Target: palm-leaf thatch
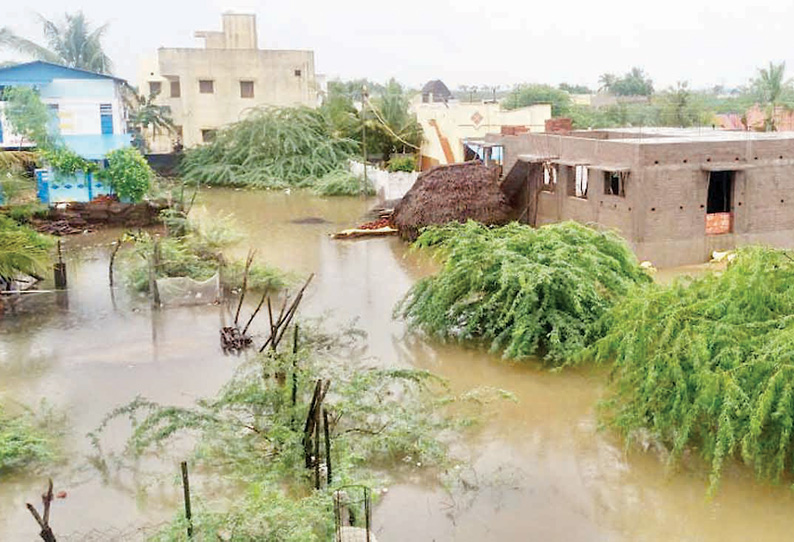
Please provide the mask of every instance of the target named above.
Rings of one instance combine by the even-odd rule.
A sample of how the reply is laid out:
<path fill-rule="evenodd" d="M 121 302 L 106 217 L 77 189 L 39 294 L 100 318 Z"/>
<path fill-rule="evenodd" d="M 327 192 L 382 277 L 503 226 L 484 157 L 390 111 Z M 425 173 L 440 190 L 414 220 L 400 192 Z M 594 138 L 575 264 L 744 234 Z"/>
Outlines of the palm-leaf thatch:
<path fill-rule="evenodd" d="M 427 226 L 472 220 L 489 225 L 503 225 L 515 218 L 515 212 L 510 206 L 499 185 L 499 168 L 492 166 L 486 166 L 477 161 L 437 167 L 421 174 L 414 185 L 395 208 L 393 218 L 393 223 L 404 239 L 415 240 L 421 229 Z"/>

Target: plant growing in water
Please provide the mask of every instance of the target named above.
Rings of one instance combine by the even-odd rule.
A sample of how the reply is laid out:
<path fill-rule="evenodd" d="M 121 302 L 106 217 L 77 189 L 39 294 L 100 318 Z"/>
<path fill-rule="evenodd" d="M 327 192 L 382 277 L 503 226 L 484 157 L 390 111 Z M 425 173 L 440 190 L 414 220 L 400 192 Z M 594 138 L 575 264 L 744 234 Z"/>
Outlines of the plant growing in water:
<path fill-rule="evenodd" d="M 671 449 L 670 465 L 677 463 L 686 449 L 695 449 L 711 465 L 710 492 L 716 489 L 726 460 L 736 457 L 755 469 L 758 478 L 776 481 L 791 471 L 794 452 L 794 281 L 794 261 L 785 251 L 758 247 L 741 249 L 725 271 L 694 279 L 681 279 L 668 286 L 649 285 L 632 293 L 610 310 L 594 329 L 594 335 L 603 335 L 582 358 L 614 363 L 608 399 L 604 404 L 606 419 L 628 439 L 645 430 Z"/>
<path fill-rule="evenodd" d="M 573 358 L 587 343 L 591 326 L 616 301 L 633 287 L 650 281 L 627 244 L 614 233 L 605 233 L 571 222 L 535 228 L 515 223 L 495 229 L 470 221 L 465 224 L 454 223 L 425 230 L 416 241 L 415 247 L 438 247 L 444 264 L 440 272 L 415 284 L 394 312 L 406 318 L 410 325 L 437 337 L 489 345 L 492 352 L 501 351 L 506 358 L 523 359 L 540 354 L 550 363 L 561 364 Z"/>

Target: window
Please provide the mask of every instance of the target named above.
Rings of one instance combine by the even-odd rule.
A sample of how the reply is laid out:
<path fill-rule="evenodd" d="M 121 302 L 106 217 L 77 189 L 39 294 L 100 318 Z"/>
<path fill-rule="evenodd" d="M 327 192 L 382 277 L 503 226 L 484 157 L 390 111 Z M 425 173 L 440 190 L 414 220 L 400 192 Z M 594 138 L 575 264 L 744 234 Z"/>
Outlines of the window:
<path fill-rule="evenodd" d="M 302 70 L 300 69 L 295 69 L 294 72 L 295 77 L 301 77 L 302 75 Z"/>
<path fill-rule="evenodd" d="M 240 94 L 241 98 L 254 98 L 254 81 L 240 81 Z"/>
<path fill-rule="evenodd" d="M 161 82 L 157 81 L 150 81 L 149 84 L 149 92 L 150 96 L 155 96 L 160 94 L 162 89 L 162 85 Z"/>
<path fill-rule="evenodd" d="M 588 184 L 588 168 L 584 165 L 577 165 L 569 169 L 570 174 L 568 180 L 568 195 L 571 196 L 585 199 L 587 198 Z"/>
<path fill-rule="evenodd" d="M 625 197 L 625 183 L 628 176 L 628 172 L 622 172 L 604 171 L 604 191 L 605 195 L 610 195 L 614 196 Z"/>
<path fill-rule="evenodd" d="M 216 133 L 216 129 L 202 129 L 201 132 L 202 140 L 204 143 L 208 143 L 213 141 L 215 137 Z"/>
<path fill-rule="evenodd" d="M 552 164 L 548 162 L 542 163 L 543 173 L 543 180 L 542 184 L 541 189 L 545 191 L 554 192 L 557 182 L 557 167 Z"/>
<path fill-rule="evenodd" d="M 710 235 L 730 233 L 732 230 L 732 214 L 731 210 L 733 186 L 735 175 L 735 171 L 710 171 L 709 178 L 707 198 L 706 233 Z"/>
<path fill-rule="evenodd" d="M 181 97 L 181 87 L 179 79 L 170 81 L 170 98 L 177 98 Z"/>
<path fill-rule="evenodd" d="M 214 80 L 199 80 L 199 92 L 203 94 L 214 94 Z"/>
<path fill-rule="evenodd" d="M 100 104 L 100 114 L 101 130 L 101 134 L 105 135 L 109 135 L 113 134 L 113 123 L 112 104 Z"/>

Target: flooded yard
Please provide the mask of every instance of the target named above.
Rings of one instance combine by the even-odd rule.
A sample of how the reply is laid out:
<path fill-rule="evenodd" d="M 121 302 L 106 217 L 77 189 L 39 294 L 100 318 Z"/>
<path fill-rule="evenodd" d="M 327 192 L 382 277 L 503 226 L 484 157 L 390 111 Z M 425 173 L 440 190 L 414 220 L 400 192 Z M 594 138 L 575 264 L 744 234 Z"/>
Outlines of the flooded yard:
<path fill-rule="evenodd" d="M 598 428 L 596 405 L 608 376 L 605 369 L 570 369 L 552 373 L 536 363 L 514 364 L 472 349 L 430 343 L 406 334 L 404 324 L 391 318 L 394 306 L 417 279 L 433 270 L 434 264 L 395 238 L 333 242 L 328 234 L 359 222 L 374 202 L 361 199 L 322 199 L 302 193 L 207 190 L 200 199 L 197 217 L 234 215 L 236 226 L 249 237 L 239 247 L 240 255 L 255 247 L 258 259 L 301 276 L 316 273 L 301 315 L 322 317 L 329 326 L 353 321 L 367 333 L 367 353 L 383 365 L 425 368 L 447 378 L 456 392 L 484 385 L 511 391 L 518 400 L 501 402 L 459 453 L 470 462 L 452 493 L 418 479 L 401 480 L 384 494 L 373 514 L 378 540 L 565 540 L 668 541 L 789 540 L 794 529 L 794 496 L 785 485 L 775 487 L 755 482 L 751 471 L 733 465 L 724 475 L 720 491 L 711 501 L 706 498 L 707 476 L 688 470 L 669 472 L 655 454 L 626 449 L 615 436 Z M 100 471 L 88 459 L 94 451 L 85 435 L 97 426 L 108 411 L 141 395 L 157 401 L 184 405 L 216 392 L 232 373 L 238 358 L 223 356 L 217 337 L 226 312 L 219 306 L 169 308 L 155 313 L 120 286 L 112 296 L 108 283 L 109 244 L 119 233 L 110 231 L 67 238 L 68 294 L 39 294 L 15 314 L 0 321 L 0 396 L 34 407 L 43 399 L 67 416 L 66 463 L 52 468 L 51 475 L 68 496 L 54 503 L 51 523 L 60 540 L 142 539 L 138 526 L 154 526 L 172 517 L 181 507 L 181 489 L 176 484 L 177 462 L 139 466 L 160 474 L 154 478 L 135 471 Z M 23 503 L 38 502 L 47 477 L 27 475 L 0 480 L 0 541 L 33 541 L 39 532 Z M 212 473 L 204 473 L 194 491 L 212 492 Z M 126 434 L 120 430 L 110 432 L 111 443 L 121 447 Z"/>

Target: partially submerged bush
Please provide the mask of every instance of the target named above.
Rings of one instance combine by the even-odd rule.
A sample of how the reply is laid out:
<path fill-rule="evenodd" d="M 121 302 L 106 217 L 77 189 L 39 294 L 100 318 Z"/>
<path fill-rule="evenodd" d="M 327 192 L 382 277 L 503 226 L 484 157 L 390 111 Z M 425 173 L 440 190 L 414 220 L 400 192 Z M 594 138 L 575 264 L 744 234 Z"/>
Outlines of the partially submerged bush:
<path fill-rule="evenodd" d="M 414 326 L 436 337 L 485 344 L 493 351 L 501 351 L 506 358 L 522 359 L 541 354 L 548 362 L 559 364 L 572 359 L 587 343 L 590 328 L 614 302 L 636 285 L 651 281 L 626 243 L 613 233 L 602 232 L 571 222 L 535 228 L 515 223 L 492 229 L 470 220 L 466 223 L 427 228 L 415 243 L 419 247 L 439 246 L 445 261 L 439 274 L 421 280 L 413 286 L 395 311 Z"/>
<path fill-rule="evenodd" d="M 357 151 L 356 142 L 335 135 L 328 120 L 321 112 L 305 107 L 291 108 L 262 108 L 251 110 L 244 119 L 219 131 L 211 143 L 186 151 L 181 164 L 185 178 L 205 184 L 225 186 L 246 186 L 260 188 L 281 188 L 289 186 L 310 186 L 317 179 L 345 165 L 349 157 Z"/>
<path fill-rule="evenodd" d="M 395 156 L 390 159 L 387 166 L 387 170 L 390 172 L 396 172 L 400 171 L 405 172 L 412 172 L 416 171 L 417 161 L 416 157 L 412 155 L 404 155 L 400 156 Z"/>
<path fill-rule="evenodd" d="M 686 449 L 696 449 L 711 466 L 711 490 L 715 490 L 726 459 L 736 456 L 754 468 L 759 478 L 776 481 L 792 470 L 794 455 L 794 260 L 784 251 L 755 247 L 738 250 L 736 259 L 724 271 L 694 279 L 682 279 L 668 286 L 651 286 L 635 291 L 606 314 L 598 326 L 604 335 L 587 353 L 587 358 L 614 363 L 609 399 L 605 406 L 608 420 L 628 438 L 644 430 L 671 449 L 670 462 L 675 463 Z"/>
<path fill-rule="evenodd" d="M 20 414 L 12 416 L 6 413 L 0 403 L 0 475 L 16 470 L 34 467 L 55 459 L 55 444 L 53 440 L 53 434 L 44 428 L 44 422 L 40 420 L 30 411 L 25 411 Z"/>
<path fill-rule="evenodd" d="M 315 183 L 313 190 L 316 194 L 322 196 L 353 196 L 364 195 L 371 196 L 375 194 L 375 190 L 373 186 L 369 181 L 365 183 L 363 179 L 345 170 L 336 170 L 325 175 Z"/>
<path fill-rule="evenodd" d="M 44 272 L 46 265 L 49 261 L 49 250 L 52 244 L 49 238 L 24 225 L 19 224 L 11 218 L 0 214 L 0 280 L 4 279 L 9 280 L 20 274 L 36 275 Z"/>

